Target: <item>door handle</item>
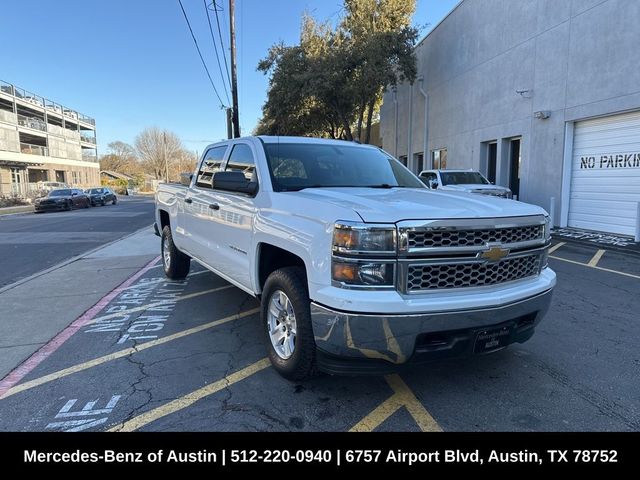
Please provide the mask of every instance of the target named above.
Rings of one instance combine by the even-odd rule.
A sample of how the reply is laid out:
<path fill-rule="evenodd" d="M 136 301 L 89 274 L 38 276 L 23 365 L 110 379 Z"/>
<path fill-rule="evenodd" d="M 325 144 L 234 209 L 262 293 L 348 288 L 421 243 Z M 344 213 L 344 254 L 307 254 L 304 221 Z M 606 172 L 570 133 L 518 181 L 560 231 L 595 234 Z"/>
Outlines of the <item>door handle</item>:
<path fill-rule="evenodd" d="M 188 204 L 194 203 L 192 202 L 194 201 L 190 198 L 185 198 L 184 202 Z"/>
<path fill-rule="evenodd" d="M 220 209 L 220 206 L 218 204 L 214 203 L 215 204 L 210 204 L 209 207 L 210 209 L 215 210 L 216 210 L 216 211 Z"/>

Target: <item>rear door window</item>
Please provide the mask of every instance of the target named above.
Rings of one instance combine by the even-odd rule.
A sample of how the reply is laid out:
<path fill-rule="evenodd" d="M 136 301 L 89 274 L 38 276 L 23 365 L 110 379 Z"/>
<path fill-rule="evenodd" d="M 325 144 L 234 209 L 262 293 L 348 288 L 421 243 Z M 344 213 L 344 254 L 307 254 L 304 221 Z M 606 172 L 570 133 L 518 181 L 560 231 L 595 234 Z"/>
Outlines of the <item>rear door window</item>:
<path fill-rule="evenodd" d="M 251 148 L 246 144 L 240 143 L 233 146 L 225 171 L 238 171 L 244 174 L 245 178 L 250 181 L 255 181 L 255 162 Z"/>
<path fill-rule="evenodd" d="M 220 170 L 227 147 L 226 145 L 214 147 L 208 150 L 199 168 L 196 180 L 196 187 L 212 189 L 212 178 L 214 173 Z"/>

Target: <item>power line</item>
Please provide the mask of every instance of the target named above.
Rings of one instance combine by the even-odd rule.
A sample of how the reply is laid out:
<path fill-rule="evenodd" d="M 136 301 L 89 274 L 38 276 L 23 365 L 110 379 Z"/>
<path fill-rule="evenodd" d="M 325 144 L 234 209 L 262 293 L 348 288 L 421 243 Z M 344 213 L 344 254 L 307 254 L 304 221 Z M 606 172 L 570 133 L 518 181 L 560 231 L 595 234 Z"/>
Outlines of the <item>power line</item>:
<path fill-rule="evenodd" d="M 228 83 L 231 84 L 231 80 L 228 67 L 228 60 L 227 60 L 223 42 L 218 11 L 218 7 L 215 0 L 213 0 L 212 3 L 216 17 L 216 20 L 219 37 L 224 60 L 225 67 L 227 73 Z"/>
<path fill-rule="evenodd" d="M 222 108 L 225 107 L 224 103 L 219 95 L 206 64 L 203 57 L 196 38 L 193 31 L 186 13 L 181 0 L 178 0 L 183 14 L 186 21 L 189 29 L 196 48 L 204 68 L 212 86 L 215 93 L 219 101 Z"/>
<path fill-rule="evenodd" d="M 223 82 L 223 86 L 226 97 L 228 103 L 231 103 L 229 98 L 227 84 L 226 86 L 224 75 L 222 71 L 220 60 L 212 26 L 208 7 L 207 6 L 207 0 L 203 0 L 204 7 L 206 11 L 209 28 L 211 35 L 218 66 L 221 78 Z M 223 49 L 223 45 L 221 43 L 221 49 Z"/>

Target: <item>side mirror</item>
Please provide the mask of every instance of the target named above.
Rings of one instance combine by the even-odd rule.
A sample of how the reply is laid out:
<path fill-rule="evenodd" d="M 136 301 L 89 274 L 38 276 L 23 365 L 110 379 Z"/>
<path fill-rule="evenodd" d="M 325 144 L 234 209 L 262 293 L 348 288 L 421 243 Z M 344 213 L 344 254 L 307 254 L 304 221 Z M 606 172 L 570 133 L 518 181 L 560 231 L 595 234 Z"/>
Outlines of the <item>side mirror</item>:
<path fill-rule="evenodd" d="M 438 184 L 437 180 L 430 179 L 428 183 L 429 188 L 433 189 L 437 189 L 438 185 Z"/>
<path fill-rule="evenodd" d="M 212 189 L 219 190 L 242 193 L 250 195 L 255 195 L 258 190 L 258 183 L 249 181 L 242 172 L 236 171 L 223 171 L 214 173 L 212 180 Z"/>
<path fill-rule="evenodd" d="M 191 173 L 181 173 L 180 176 L 180 181 L 182 185 L 186 186 L 190 186 L 193 176 L 193 174 Z"/>
<path fill-rule="evenodd" d="M 76 192 L 72 192 L 72 196 L 76 196 L 79 194 Z"/>

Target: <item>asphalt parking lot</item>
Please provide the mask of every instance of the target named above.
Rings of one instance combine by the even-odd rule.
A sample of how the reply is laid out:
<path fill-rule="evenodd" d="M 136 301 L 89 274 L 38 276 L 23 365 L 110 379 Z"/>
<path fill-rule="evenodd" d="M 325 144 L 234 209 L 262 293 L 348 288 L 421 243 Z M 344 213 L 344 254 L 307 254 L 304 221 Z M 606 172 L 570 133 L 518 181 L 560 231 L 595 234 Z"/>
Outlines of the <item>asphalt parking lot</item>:
<path fill-rule="evenodd" d="M 0 259 L 0 288 L 22 279 L 80 254 L 86 251 L 120 238 L 152 223 L 154 207 L 153 198 L 138 196 L 119 196 L 117 204 L 64 212 L 29 213 L 0 216 L 0 245 L 2 252 Z"/>
<path fill-rule="evenodd" d="M 267 362 L 257 310 L 258 302 L 208 271 L 196 266 L 185 282 L 167 282 L 156 258 L 142 274 L 89 319 L 75 334 L 7 391 L 0 399 L 0 430 L 21 431 L 135 430 L 150 431 L 533 431 L 575 431 L 640 430 L 640 314 L 640 257 L 575 245 L 555 243 L 549 264 L 559 275 L 552 308 L 529 343 L 515 345 L 496 354 L 419 366 L 385 377 L 335 377 L 323 375 L 304 383 L 294 384 L 279 377 Z"/>

